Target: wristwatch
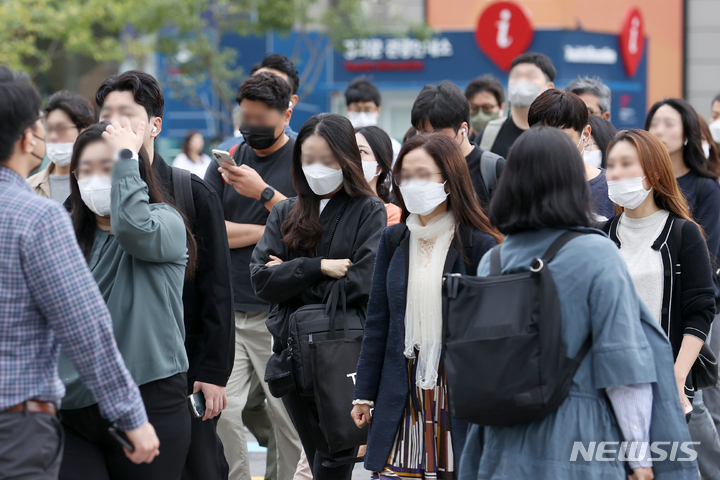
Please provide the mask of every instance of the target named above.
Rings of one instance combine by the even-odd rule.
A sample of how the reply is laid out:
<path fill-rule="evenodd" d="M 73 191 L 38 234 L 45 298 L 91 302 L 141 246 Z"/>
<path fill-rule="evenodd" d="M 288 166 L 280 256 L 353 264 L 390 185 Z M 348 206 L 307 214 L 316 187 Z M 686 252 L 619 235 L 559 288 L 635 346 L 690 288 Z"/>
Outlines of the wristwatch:
<path fill-rule="evenodd" d="M 261 195 L 260 200 L 262 203 L 266 203 L 274 197 L 275 191 L 274 187 L 268 186 L 268 187 L 264 189 Z"/>
<path fill-rule="evenodd" d="M 122 149 L 116 153 L 115 158 L 116 161 L 133 159 L 138 160 L 138 154 L 129 149 Z"/>

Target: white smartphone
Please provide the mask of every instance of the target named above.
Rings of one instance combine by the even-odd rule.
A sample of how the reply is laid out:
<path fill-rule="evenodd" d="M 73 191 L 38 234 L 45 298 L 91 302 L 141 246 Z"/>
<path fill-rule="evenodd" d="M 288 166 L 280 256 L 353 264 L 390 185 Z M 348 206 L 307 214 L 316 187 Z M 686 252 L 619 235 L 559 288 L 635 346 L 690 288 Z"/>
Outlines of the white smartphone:
<path fill-rule="evenodd" d="M 222 168 L 223 162 L 227 162 L 237 167 L 237 165 L 235 161 L 228 151 L 213 149 L 212 154 L 218 165 Z"/>

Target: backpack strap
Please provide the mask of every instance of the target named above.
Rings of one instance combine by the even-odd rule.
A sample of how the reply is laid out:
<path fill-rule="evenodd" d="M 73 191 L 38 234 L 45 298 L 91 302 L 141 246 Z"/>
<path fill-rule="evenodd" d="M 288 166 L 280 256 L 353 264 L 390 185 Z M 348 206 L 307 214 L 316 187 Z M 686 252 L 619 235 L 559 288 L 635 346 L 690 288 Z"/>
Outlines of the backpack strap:
<path fill-rule="evenodd" d="M 490 151 L 498 135 L 500 130 L 508 117 L 504 117 L 502 118 L 493 120 L 488 123 L 482 133 L 482 138 L 480 139 L 480 143 L 479 147 L 485 151 Z"/>
<path fill-rule="evenodd" d="M 497 175 L 497 163 L 501 157 L 498 155 L 486 150 L 481 153 L 480 170 L 481 176 L 488 191 L 489 196 L 491 196 L 497 185 L 498 178 Z"/>
<path fill-rule="evenodd" d="M 551 262 L 562 247 L 575 238 L 584 235 L 585 233 L 577 231 L 567 231 L 559 236 L 550 246 L 544 255 L 542 256 L 541 260 L 546 266 Z"/>
<path fill-rule="evenodd" d="M 242 165 L 241 164 L 242 151 L 246 143 L 245 138 L 239 143 L 230 148 L 228 152 L 233 158 L 238 166 Z"/>
<path fill-rule="evenodd" d="M 196 219 L 196 214 L 192 190 L 192 175 L 189 171 L 175 167 L 172 167 L 173 190 L 176 206 L 183 214 L 187 220 L 191 231 L 194 231 Z"/>
<path fill-rule="evenodd" d="M 501 270 L 501 252 L 500 252 L 502 244 L 498 244 L 491 250 L 490 265 L 490 276 L 496 276 L 501 275 L 502 271 Z"/>
<path fill-rule="evenodd" d="M 705 183 L 705 177 L 699 177 L 696 183 L 695 200 L 695 207 L 697 208 L 700 196 L 704 189 Z"/>

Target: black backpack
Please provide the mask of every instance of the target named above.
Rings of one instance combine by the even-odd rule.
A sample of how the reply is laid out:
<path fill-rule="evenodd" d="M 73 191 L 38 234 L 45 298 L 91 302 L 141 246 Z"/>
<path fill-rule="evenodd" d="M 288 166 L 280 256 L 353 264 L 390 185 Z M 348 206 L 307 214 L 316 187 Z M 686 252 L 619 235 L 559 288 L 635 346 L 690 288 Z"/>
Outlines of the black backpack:
<path fill-rule="evenodd" d="M 443 299 L 444 329 L 443 355 L 452 416 L 460 420 L 490 426 L 509 426 L 541 419 L 557 409 L 567 397 L 574 376 L 591 345 L 591 338 L 586 340 L 574 358 L 568 358 L 561 341 L 562 320 L 560 303 L 554 281 L 547 267 L 561 248 L 569 241 L 584 233 L 569 230 L 554 241 L 542 258 L 533 260 L 530 271 L 511 274 L 501 274 L 500 244 L 491 251 L 491 272 L 489 277 L 478 277 L 449 274 L 444 277 Z"/>
<path fill-rule="evenodd" d="M 173 194 L 176 206 L 182 213 L 188 222 L 188 226 L 193 233 L 195 232 L 196 214 L 192 190 L 192 175 L 189 171 L 175 167 L 172 168 Z"/>

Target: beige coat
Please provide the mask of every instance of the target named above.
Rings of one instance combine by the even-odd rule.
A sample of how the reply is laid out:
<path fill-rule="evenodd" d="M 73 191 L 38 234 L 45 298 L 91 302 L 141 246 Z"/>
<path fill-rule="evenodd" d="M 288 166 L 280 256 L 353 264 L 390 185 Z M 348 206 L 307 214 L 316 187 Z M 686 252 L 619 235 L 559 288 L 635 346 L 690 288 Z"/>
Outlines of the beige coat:
<path fill-rule="evenodd" d="M 36 174 L 28 178 L 27 181 L 36 194 L 46 198 L 51 198 L 49 178 L 50 175 L 54 169 L 55 165 L 54 163 L 50 162 L 47 167 Z"/>

